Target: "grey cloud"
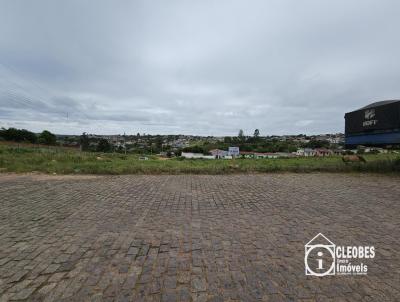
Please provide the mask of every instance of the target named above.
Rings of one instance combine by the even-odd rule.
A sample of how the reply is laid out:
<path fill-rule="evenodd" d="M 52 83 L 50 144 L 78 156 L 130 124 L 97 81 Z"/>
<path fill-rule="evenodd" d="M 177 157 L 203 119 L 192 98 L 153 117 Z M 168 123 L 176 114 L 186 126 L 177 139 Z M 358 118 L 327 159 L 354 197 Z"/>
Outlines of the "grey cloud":
<path fill-rule="evenodd" d="M 83 131 L 101 133 L 134 133 L 139 132 L 235 135 L 240 127 L 250 134 L 256 127 L 264 134 L 343 132 L 343 116 L 345 112 L 359 107 L 374 100 L 400 98 L 400 62 L 397 57 L 400 49 L 400 38 L 398 34 L 400 5 L 397 1 L 340 1 L 322 2 L 317 0 L 295 1 L 284 0 L 224 1 L 70 1 L 58 2 L 41 0 L 33 2 L 16 0 L 0 2 L 0 126 L 20 125 L 38 131 L 45 127 L 60 133 L 79 133 Z"/>

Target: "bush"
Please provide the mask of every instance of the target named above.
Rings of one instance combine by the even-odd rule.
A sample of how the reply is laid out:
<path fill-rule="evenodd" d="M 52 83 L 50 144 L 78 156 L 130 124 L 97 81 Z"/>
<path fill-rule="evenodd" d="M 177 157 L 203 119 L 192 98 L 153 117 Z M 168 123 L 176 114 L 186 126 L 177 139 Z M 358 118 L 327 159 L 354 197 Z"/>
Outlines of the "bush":
<path fill-rule="evenodd" d="M 110 143 L 105 139 L 100 139 L 96 149 L 97 152 L 110 152 L 112 149 L 112 147 Z"/>
<path fill-rule="evenodd" d="M 27 142 L 34 143 L 38 140 L 36 134 L 27 130 L 23 129 L 10 128 L 6 129 L 1 127 L 0 132 L 0 137 L 1 137 L 5 140 L 9 141 L 22 142 Z"/>
<path fill-rule="evenodd" d="M 90 147 L 90 141 L 88 135 L 84 132 L 80 137 L 80 142 L 81 150 L 84 151 L 89 151 Z"/>
<path fill-rule="evenodd" d="M 38 141 L 39 143 L 47 145 L 55 145 L 56 143 L 56 136 L 49 131 L 45 130 L 39 135 Z"/>
<path fill-rule="evenodd" d="M 204 148 L 200 146 L 194 145 L 196 146 L 186 147 L 181 150 L 184 152 L 201 153 L 207 153 L 208 151 Z"/>

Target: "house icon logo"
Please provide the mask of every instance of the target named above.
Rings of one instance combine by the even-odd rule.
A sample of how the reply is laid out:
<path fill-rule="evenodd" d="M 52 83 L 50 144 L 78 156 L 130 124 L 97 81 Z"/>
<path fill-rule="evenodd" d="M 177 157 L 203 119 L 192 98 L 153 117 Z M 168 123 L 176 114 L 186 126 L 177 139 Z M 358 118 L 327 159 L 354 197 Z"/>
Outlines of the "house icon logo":
<path fill-rule="evenodd" d="M 305 264 L 305 274 L 307 275 L 318 276 L 335 275 L 335 266 L 336 258 L 335 260 L 336 247 L 334 243 L 321 233 L 319 233 L 305 245 L 305 256 L 304 260 Z"/>

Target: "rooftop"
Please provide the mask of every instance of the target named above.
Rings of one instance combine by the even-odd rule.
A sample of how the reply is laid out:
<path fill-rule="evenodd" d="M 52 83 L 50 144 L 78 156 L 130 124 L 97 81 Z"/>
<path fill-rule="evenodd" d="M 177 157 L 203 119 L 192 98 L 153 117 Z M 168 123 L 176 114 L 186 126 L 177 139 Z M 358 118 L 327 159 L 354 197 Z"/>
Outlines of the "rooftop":
<path fill-rule="evenodd" d="M 359 109 L 359 110 L 364 109 L 372 108 L 375 107 L 389 104 L 393 103 L 400 102 L 400 100 L 383 100 L 385 101 L 380 101 L 372 103 L 366 106 Z"/>

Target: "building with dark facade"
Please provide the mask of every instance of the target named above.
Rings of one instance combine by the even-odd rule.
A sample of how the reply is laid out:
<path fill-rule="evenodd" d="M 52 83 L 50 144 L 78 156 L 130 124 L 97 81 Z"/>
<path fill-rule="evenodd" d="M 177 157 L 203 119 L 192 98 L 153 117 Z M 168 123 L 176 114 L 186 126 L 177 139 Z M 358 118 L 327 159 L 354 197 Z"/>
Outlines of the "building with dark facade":
<path fill-rule="evenodd" d="M 385 101 L 376 102 L 354 111 L 345 114 L 345 141 L 346 147 L 353 147 L 358 145 L 371 146 L 375 146 L 396 145 L 400 144 L 400 100 L 387 100 Z"/>

